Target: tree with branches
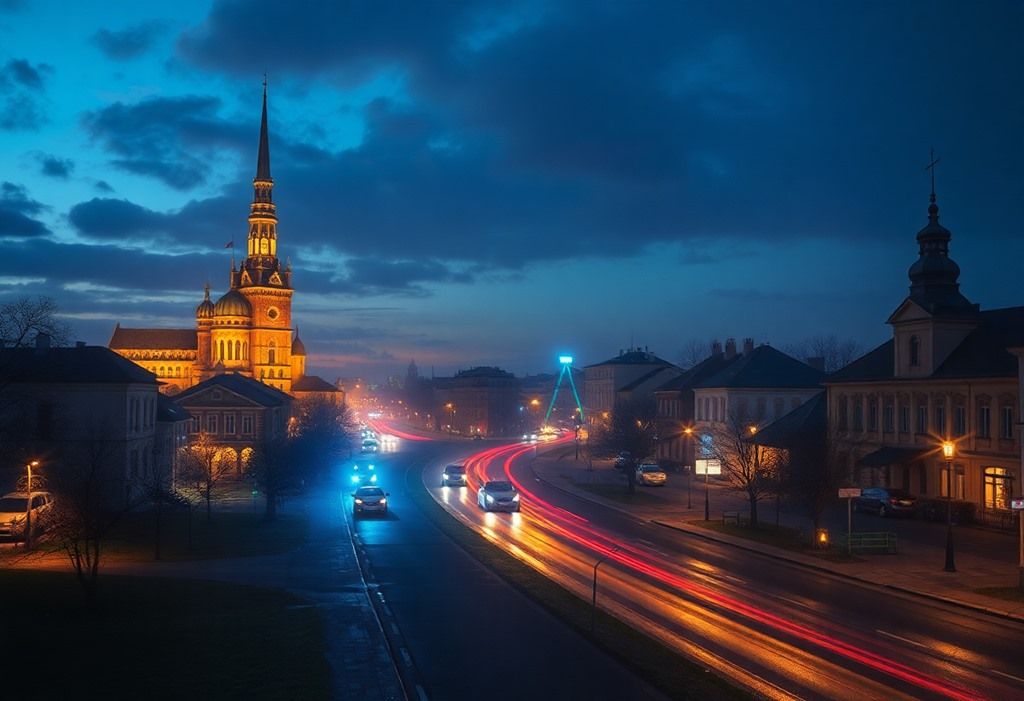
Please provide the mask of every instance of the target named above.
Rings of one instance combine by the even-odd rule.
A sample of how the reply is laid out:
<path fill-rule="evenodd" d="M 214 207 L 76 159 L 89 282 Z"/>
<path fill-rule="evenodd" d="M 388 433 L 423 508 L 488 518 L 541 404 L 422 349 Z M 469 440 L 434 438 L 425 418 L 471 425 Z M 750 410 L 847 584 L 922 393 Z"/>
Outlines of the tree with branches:
<path fill-rule="evenodd" d="M 356 429 L 356 422 L 347 404 L 337 404 L 330 399 L 314 396 L 296 401 L 294 422 L 290 431 L 288 456 L 295 470 L 304 475 L 323 478 L 326 472 L 341 459 L 352 452 L 352 436 Z"/>
<path fill-rule="evenodd" d="M 249 466 L 249 474 L 253 477 L 255 486 L 265 494 L 265 518 L 269 521 L 276 519 L 278 502 L 283 494 L 300 486 L 302 481 L 301 472 L 296 469 L 294 460 L 295 450 L 294 439 L 277 438 L 264 441 L 255 447 Z"/>
<path fill-rule="evenodd" d="M 636 481 L 635 468 L 638 461 L 653 455 L 658 437 L 656 404 L 652 398 L 645 399 L 621 400 L 616 402 L 607 424 L 598 427 L 591 441 L 593 453 L 600 457 L 611 457 L 621 452 L 629 452 L 633 460 L 625 469 L 628 493 L 634 493 Z"/>
<path fill-rule="evenodd" d="M 731 488 L 744 494 L 749 502 L 750 526 L 755 529 L 758 524 L 757 502 L 774 492 L 778 470 L 776 451 L 765 450 L 751 440 L 757 428 L 756 424 L 744 417 L 731 414 L 711 433 L 712 439 L 707 447 L 713 457 L 720 461 L 723 473 Z"/>
<path fill-rule="evenodd" d="M 780 454 L 782 462 L 780 469 L 782 489 L 804 512 L 812 522 L 815 532 L 820 526 L 824 512 L 829 503 L 836 500 L 839 487 L 849 484 L 850 478 L 847 462 L 848 451 L 831 431 L 824 431 L 819 433 L 808 433 L 791 441 Z"/>
<path fill-rule="evenodd" d="M 809 358 L 822 358 L 824 362 L 824 370 L 829 373 L 834 372 L 844 367 L 863 354 L 863 345 L 852 339 L 840 339 L 835 333 L 812 336 L 786 346 L 782 349 L 788 354 L 798 359 L 805 360 Z"/>
<path fill-rule="evenodd" d="M 0 347 L 22 347 L 30 345 L 38 334 L 48 335 L 53 346 L 66 346 L 72 332 L 67 324 L 58 320 L 58 308 L 56 302 L 51 297 L 41 296 L 34 298 L 23 296 L 0 305 Z"/>
<path fill-rule="evenodd" d="M 218 488 L 226 478 L 231 477 L 233 465 L 222 459 L 221 448 L 210 434 L 204 431 L 197 435 L 187 446 L 183 468 L 183 485 L 182 489 L 185 493 L 192 492 L 205 502 L 207 523 L 212 519 L 212 501 L 221 496 Z"/>

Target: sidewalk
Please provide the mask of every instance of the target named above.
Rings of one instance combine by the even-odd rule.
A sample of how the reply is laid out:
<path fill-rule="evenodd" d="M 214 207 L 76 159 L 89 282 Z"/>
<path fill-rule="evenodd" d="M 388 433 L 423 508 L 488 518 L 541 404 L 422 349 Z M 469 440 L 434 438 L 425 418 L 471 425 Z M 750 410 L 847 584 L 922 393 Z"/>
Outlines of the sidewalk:
<path fill-rule="evenodd" d="M 673 529 L 862 582 L 927 597 L 1024 622 L 1024 601 L 1010 601 L 977 593 L 978 589 L 1015 587 L 1018 583 L 1017 535 L 970 527 L 953 527 L 957 573 L 944 572 L 946 525 L 917 519 L 883 519 L 872 515 L 854 514 L 854 531 L 895 531 L 899 540 L 899 554 L 858 554 L 850 561 L 833 561 L 816 555 L 809 547 L 806 552 L 790 550 L 723 533 L 698 525 L 704 519 L 704 482 L 695 478 L 687 495 L 687 476 L 670 472 L 665 487 L 637 487 L 642 504 L 627 504 L 617 499 L 619 487 L 625 494 L 626 478 L 607 461 L 594 461 L 592 470 L 584 460 L 575 461 L 572 449 L 557 448 L 537 457 L 532 466 L 538 478 L 565 491 Z M 745 511 L 750 507 L 743 495 L 712 481 L 708 488 L 711 520 L 721 522 L 722 511 Z M 810 543 L 811 521 L 783 505 L 779 515 L 778 525 L 803 531 Z M 846 510 L 837 508 L 827 513 L 824 521 L 834 540 L 846 531 Z M 772 499 L 758 504 L 758 520 L 763 524 L 776 524 L 776 505 Z"/>

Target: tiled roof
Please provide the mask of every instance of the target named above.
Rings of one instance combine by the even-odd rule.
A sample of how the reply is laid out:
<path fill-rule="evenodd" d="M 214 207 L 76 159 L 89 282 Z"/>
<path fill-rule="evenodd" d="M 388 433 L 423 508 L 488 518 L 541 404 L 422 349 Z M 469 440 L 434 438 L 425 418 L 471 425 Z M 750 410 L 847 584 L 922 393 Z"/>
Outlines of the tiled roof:
<path fill-rule="evenodd" d="M 826 393 L 822 391 L 795 409 L 759 430 L 750 440 L 757 444 L 783 448 L 797 444 L 804 444 L 809 440 L 823 440 L 827 430 Z"/>
<path fill-rule="evenodd" d="M 813 388 L 821 384 L 824 373 L 769 346 L 764 345 L 754 348 L 752 352 L 739 355 L 720 371 L 697 383 L 695 388 Z"/>
<path fill-rule="evenodd" d="M 0 383 L 140 383 L 157 385 L 156 376 L 111 350 L 100 346 L 77 346 L 39 349 L 35 348 L 16 348 L 0 349 Z"/>
<path fill-rule="evenodd" d="M 670 380 L 655 391 L 677 391 L 691 389 L 703 380 L 716 374 L 732 363 L 737 361 L 741 356 L 738 355 L 728 359 L 721 353 L 709 357 L 687 370 L 681 375 Z"/>
<path fill-rule="evenodd" d="M 174 396 L 174 401 L 188 406 L 196 395 L 214 387 L 222 387 L 265 407 L 275 407 L 283 405 L 293 400 L 291 396 L 279 390 L 257 380 L 235 373 L 225 373 L 216 375 L 198 384 L 188 388 Z"/>
<path fill-rule="evenodd" d="M 154 350 L 164 349 L 173 350 L 196 350 L 198 346 L 196 329 L 143 329 L 123 328 L 118 325 L 115 329 L 108 345 L 111 349 Z"/>
<path fill-rule="evenodd" d="M 158 422 L 175 422 L 187 420 L 192 416 L 186 409 L 176 404 L 172 399 L 159 392 L 157 402 L 157 413 L 156 418 Z"/>
<path fill-rule="evenodd" d="M 587 366 L 585 367 L 597 367 L 607 365 L 651 365 L 670 366 L 672 364 L 657 356 L 652 352 L 640 350 L 631 350 L 621 353 L 618 356 L 602 362 Z"/>
<path fill-rule="evenodd" d="M 648 382 L 659 374 L 666 371 L 667 367 L 663 366 L 658 366 L 621 387 L 616 390 L 620 392 L 625 392 L 632 391 Z"/>
<path fill-rule="evenodd" d="M 915 380 L 1002 377 L 1016 377 L 1018 373 L 1018 360 L 1006 348 L 1024 346 L 1024 307 L 1013 307 L 982 312 L 978 317 L 980 325 L 966 337 L 929 378 L 914 378 Z M 826 382 L 830 384 L 895 380 L 893 340 L 890 339 L 846 367 L 827 377 Z"/>
<path fill-rule="evenodd" d="M 292 383 L 292 392 L 318 392 L 322 393 L 333 392 L 340 392 L 340 390 L 332 384 L 317 376 L 307 375 Z"/>

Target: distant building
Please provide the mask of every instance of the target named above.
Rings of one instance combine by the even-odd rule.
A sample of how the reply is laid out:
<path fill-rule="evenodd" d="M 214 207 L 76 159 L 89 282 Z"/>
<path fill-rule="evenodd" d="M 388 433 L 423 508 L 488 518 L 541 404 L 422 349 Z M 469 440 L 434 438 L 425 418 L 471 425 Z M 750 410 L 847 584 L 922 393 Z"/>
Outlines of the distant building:
<path fill-rule="evenodd" d="M 949 256 L 950 231 L 939 224 L 938 209 L 932 192 L 927 224 L 917 235 L 919 258 L 909 269 L 910 293 L 886 321 L 892 326 L 892 338 L 828 378 L 828 427 L 845 448 L 849 463 L 862 485 L 898 486 L 925 497 L 951 497 L 974 503 L 983 519 L 1002 526 L 1010 522 L 1010 497 L 1020 485 L 1021 448 L 1018 428 L 1021 414 L 1019 353 L 1024 344 L 1024 307 L 982 311 L 959 291 L 959 267 Z M 940 446 L 946 440 L 956 444 L 952 470 L 948 470 Z"/>
<path fill-rule="evenodd" d="M 174 451 L 158 450 L 158 423 L 161 418 L 156 376 L 106 348 L 81 344 L 67 348 L 50 348 L 49 338 L 40 334 L 34 348 L 0 348 L 0 428 L 5 449 L 3 459 L 19 469 L 27 460 L 38 459 L 41 463 L 38 473 L 44 481 L 48 470 L 59 469 L 61 463 L 95 461 L 106 485 L 106 497 L 111 504 L 119 505 L 138 497 L 147 483 L 162 475 L 170 475 Z"/>
<path fill-rule="evenodd" d="M 457 373 L 453 378 L 436 378 L 434 383 L 436 407 L 435 412 L 441 429 L 465 435 L 480 435 L 491 436 L 514 435 L 519 429 L 519 387 L 517 379 L 512 374 L 495 367 L 477 367 Z"/>
<path fill-rule="evenodd" d="M 221 449 L 217 459 L 232 466 L 235 474 L 240 475 L 248 468 L 255 449 L 263 442 L 282 438 L 287 435 L 293 397 L 280 390 L 238 373 L 227 373 L 214 376 L 176 395 L 172 400 L 188 411 L 191 417 L 189 432 L 193 437 L 201 433 L 207 433 Z"/>
<path fill-rule="evenodd" d="M 682 374 L 682 370 L 646 349 L 630 348 L 612 359 L 584 367 L 584 408 L 587 421 L 591 423 L 607 419 L 617 401 L 638 400 L 652 397 L 655 390 L 670 380 Z"/>
<path fill-rule="evenodd" d="M 316 394 L 330 397 L 339 404 L 343 396 L 337 388 L 318 378 L 306 375 L 306 350 L 296 331 L 292 330 L 292 274 L 290 265 L 283 265 L 278 256 L 276 207 L 272 199 L 266 95 L 264 90 L 256 175 L 253 181 L 254 195 L 248 220 L 247 252 L 237 269 L 232 259 L 228 291 L 213 303 L 207 283 L 204 298 L 195 310 L 196 326 L 192 329 L 115 328 L 109 343 L 111 349 L 157 375 L 168 393 L 179 392 L 222 372 L 239 373 L 296 396 Z"/>

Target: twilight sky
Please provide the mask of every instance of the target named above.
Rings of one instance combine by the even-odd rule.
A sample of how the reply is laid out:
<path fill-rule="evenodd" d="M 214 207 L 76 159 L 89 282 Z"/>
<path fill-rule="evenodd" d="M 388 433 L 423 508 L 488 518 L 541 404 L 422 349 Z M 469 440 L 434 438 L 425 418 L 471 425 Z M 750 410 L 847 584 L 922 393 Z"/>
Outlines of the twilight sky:
<path fill-rule="evenodd" d="M 634 343 L 675 361 L 687 340 L 748 336 L 778 346 L 828 332 L 872 346 L 888 335 L 884 320 L 908 293 L 907 269 L 917 257 L 916 233 L 926 222 L 929 147 L 938 151 L 937 196 L 965 295 L 984 309 L 1024 303 L 1019 274 L 1024 246 L 1024 2 L 600 2 L 596 0 L 418 2 L 130 1 L 0 0 L 0 300 L 41 293 L 55 297 L 79 339 L 105 346 L 115 324 L 190 328 L 207 279 L 218 296 L 226 290 L 232 238 L 243 252 L 256 157 L 263 72 L 269 74 L 271 158 L 279 220 L 279 251 L 294 267 L 294 313 L 314 369 L 327 378 L 403 373 L 410 359 L 440 375 L 476 365 L 498 365 L 517 374 L 557 370 L 557 353 L 572 352 L 580 365 L 601 361 Z"/>

